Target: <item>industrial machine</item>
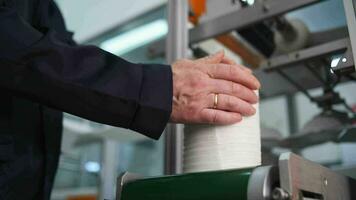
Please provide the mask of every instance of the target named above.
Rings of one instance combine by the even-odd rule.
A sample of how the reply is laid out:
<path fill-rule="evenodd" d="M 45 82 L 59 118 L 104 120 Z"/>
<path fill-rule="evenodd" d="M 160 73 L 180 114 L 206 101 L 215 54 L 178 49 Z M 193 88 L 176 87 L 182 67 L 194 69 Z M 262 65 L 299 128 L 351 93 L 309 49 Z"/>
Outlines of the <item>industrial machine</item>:
<path fill-rule="evenodd" d="M 264 166 L 253 168 L 193 173 L 188 174 L 150 178 L 142 178 L 136 174 L 125 173 L 118 179 L 117 194 L 117 200 L 204 200 L 289 200 L 352 200 L 356 199 L 356 180 L 338 174 L 326 168 L 291 153 L 284 153 L 280 157 L 278 166 Z"/>
<path fill-rule="evenodd" d="M 286 14 L 310 6 L 317 6 L 328 2 L 328 0 L 241 0 L 228 1 L 198 0 L 189 11 L 201 20 L 195 19 L 191 20 L 195 26 L 188 31 L 184 19 L 183 3 L 175 4 L 172 9 L 168 9 L 170 30 L 166 44 L 166 56 L 178 58 L 183 57 L 188 48 L 192 49 L 194 55 L 199 56 L 204 55 L 204 49 L 198 48 L 201 42 L 211 39 L 218 41 L 242 58 L 245 63 L 255 69 L 254 73 L 258 78 L 263 86 L 260 91 L 261 100 L 283 95 L 287 96 L 289 125 L 291 136 L 283 140 L 262 142 L 263 148 L 267 149 L 278 146 L 297 152 L 303 148 L 331 141 L 337 143 L 356 142 L 356 115 L 351 106 L 346 103 L 342 95 L 335 90 L 335 86 L 341 83 L 356 80 L 354 60 L 356 46 L 355 41 L 356 29 L 355 0 L 345 0 L 337 2 L 344 10 L 346 18 L 346 26 L 324 30 L 317 32 L 308 32 L 303 24 L 299 21 L 287 19 Z M 292 96 L 299 91 L 322 110 L 303 130 L 297 130 L 294 119 L 296 118 L 295 103 Z M 182 144 L 180 136 L 180 128 L 168 127 L 166 137 L 166 167 L 169 173 L 174 173 L 180 168 L 181 158 L 180 152 Z M 166 41 L 162 40 L 152 44 L 150 54 L 162 54 Z M 323 93 L 317 96 L 312 96 L 308 90 L 322 87 Z M 216 13 L 203 15 L 204 10 L 210 10 Z M 327 128 L 331 121 L 336 126 Z M 169 1 L 172 5 L 176 1 Z M 255 36 L 251 38 L 249 33 Z M 202 7 L 205 3 L 206 9 Z M 189 43 L 185 46 L 181 44 Z M 345 109 L 340 109 L 341 105 Z"/>
<path fill-rule="evenodd" d="M 196 17 L 192 20 L 196 26 L 186 33 L 187 25 L 178 18 L 184 16 L 186 7 L 180 0 L 170 2 L 171 6 L 169 10 L 171 31 L 167 41 L 167 57 L 171 60 L 184 56 L 188 46 L 197 54 L 205 53 L 194 45 L 207 39 L 214 38 L 222 43 L 231 42 L 231 37 L 220 36 L 232 32 L 239 35 L 263 57 L 259 63 L 255 63 L 250 54 L 241 56 L 251 61 L 250 65 L 257 64 L 255 73 L 262 83 L 261 98 L 266 98 L 281 95 L 292 94 L 299 91 L 306 95 L 310 100 L 321 108 L 321 114 L 314 118 L 301 133 L 279 141 L 270 141 L 266 144 L 262 143 L 262 147 L 266 149 L 277 146 L 287 148 L 292 151 L 329 141 L 338 142 L 356 142 L 356 136 L 355 113 L 339 94 L 334 90 L 335 85 L 341 82 L 356 80 L 354 75 L 355 69 L 354 63 L 356 44 L 356 21 L 354 0 L 343 0 L 348 26 L 311 34 L 307 40 L 294 45 L 295 34 L 304 35 L 306 31 L 301 23 L 288 21 L 283 15 L 294 10 L 325 1 L 319 0 L 281 0 L 231 1 L 231 3 L 241 2 L 239 9 L 206 20 L 198 23 Z M 125 173 L 118 179 L 117 194 L 117 200 L 196 200 L 201 199 L 210 200 L 356 200 L 356 181 L 322 166 L 291 153 L 284 153 L 280 155 L 278 164 L 252 168 L 179 174 L 182 161 L 181 156 L 182 141 L 179 131 L 182 129 L 173 125 L 168 127 L 166 141 L 166 174 L 178 174 L 160 177 L 144 178 L 135 174 Z M 164 41 L 160 41 L 153 45 L 151 53 L 160 55 L 164 50 Z M 314 97 L 309 94 L 308 90 L 317 87 L 323 88 L 323 95 Z M 308 128 L 319 125 L 321 121 L 328 123 L 335 122 L 335 126 L 321 126 L 318 130 Z M 340 112 L 334 109 L 334 105 L 343 105 L 348 111 Z M 338 62 L 333 66 L 329 66 L 335 55 L 339 55 Z M 204 9 L 198 9 L 200 18 Z M 294 48 L 285 49 L 289 45 Z"/>

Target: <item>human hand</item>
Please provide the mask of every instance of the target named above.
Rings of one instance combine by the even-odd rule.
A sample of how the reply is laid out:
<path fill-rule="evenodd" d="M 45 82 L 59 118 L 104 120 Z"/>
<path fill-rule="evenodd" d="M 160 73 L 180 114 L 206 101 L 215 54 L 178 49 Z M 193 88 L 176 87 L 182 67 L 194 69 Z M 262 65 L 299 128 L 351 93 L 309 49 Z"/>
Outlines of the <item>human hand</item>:
<path fill-rule="evenodd" d="M 242 116 L 249 116 L 255 114 L 256 110 L 252 105 L 258 102 L 258 97 L 254 91 L 260 89 L 260 84 L 256 77 L 253 75 L 251 70 L 241 65 L 237 64 L 225 56 L 223 50 L 214 55 L 193 61 L 185 59 L 179 60 L 172 65 L 173 81 L 173 103 L 171 117 L 171 122 L 178 123 L 202 123 L 223 125 L 236 123 L 242 120 Z"/>

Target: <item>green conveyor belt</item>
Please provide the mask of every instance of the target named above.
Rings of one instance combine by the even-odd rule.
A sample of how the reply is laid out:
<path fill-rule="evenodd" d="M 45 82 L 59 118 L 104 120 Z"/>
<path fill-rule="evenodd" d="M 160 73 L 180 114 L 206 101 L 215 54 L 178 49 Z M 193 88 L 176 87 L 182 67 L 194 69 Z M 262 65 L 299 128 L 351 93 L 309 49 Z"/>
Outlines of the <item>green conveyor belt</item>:
<path fill-rule="evenodd" d="M 194 173 L 181 175 L 152 178 L 138 180 L 125 184 L 122 191 L 121 200 L 247 200 L 247 190 L 249 178 L 253 169 L 240 169 L 238 170 L 232 170 L 208 172 Z"/>

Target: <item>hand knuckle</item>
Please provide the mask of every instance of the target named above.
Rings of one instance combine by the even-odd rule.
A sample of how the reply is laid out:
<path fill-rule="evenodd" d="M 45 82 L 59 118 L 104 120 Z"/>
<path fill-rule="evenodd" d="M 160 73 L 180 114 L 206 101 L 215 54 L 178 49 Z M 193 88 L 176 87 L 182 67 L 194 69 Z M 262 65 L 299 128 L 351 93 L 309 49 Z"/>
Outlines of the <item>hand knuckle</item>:
<path fill-rule="evenodd" d="M 189 108 L 187 108 L 185 112 L 184 117 L 185 121 L 192 121 L 196 115 L 196 109 L 194 108 L 195 109 Z"/>
<path fill-rule="evenodd" d="M 242 92 L 243 90 L 242 86 L 238 84 L 234 83 L 232 83 L 233 87 L 232 85 L 232 91 L 234 94 L 238 94 Z"/>
<path fill-rule="evenodd" d="M 206 87 L 206 82 L 203 78 L 199 76 L 196 76 L 192 78 L 191 85 L 193 88 L 202 88 Z"/>
<path fill-rule="evenodd" d="M 237 106 L 238 106 L 238 102 L 235 97 L 230 97 L 229 100 L 229 107 L 233 108 Z"/>
<path fill-rule="evenodd" d="M 189 64 L 193 63 L 191 60 L 187 59 L 183 58 L 185 59 L 181 59 L 182 63 Z"/>
<path fill-rule="evenodd" d="M 215 109 L 212 113 L 212 120 L 211 118 L 212 121 L 211 122 L 215 124 L 216 123 L 218 122 L 218 113 Z"/>
<path fill-rule="evenodd" d="M 202 78 L 200 84 L 201 87 L 206 88 L 211 84 L 209 83 L 210 81 L 206 78 Z"/>
<path fill-rule="evenodd" d="M 231 96 L 227 96 L 227 101 L 226 105 L 227 103 L 227 108 L 230 108 L 234 106 L 234 104 L 233 100 Z"/>
<path fill-rule="evenodd" d="M 238 73 L 238 68 L 234 65 L 230 65 L 229 71 L 231 76 L 236 76 L 240 73 Z"/>
<path fill-rule="evenodd" d="M 207 111 L 202 117 L 203 122 L 206 123 L 213 124 L 214 122 L 215 117 L 214 115 L 215 111 L 213 110 L 209 111 Z"/>
<path fill-rule="evenodd" d="M 233 107 L 238 111 L 241 111 L 243 106 L 241 103 L 242 102 L 238 102 L 234 103 Z"/>
<path fill-rule="evenodd" d="M 187 105 L 187 112 L 191 114 L 195 112 L 197 108 L 198 107 L 196 103 L 191 103 Z"/>
<path fill-rule="evenodd" d="M 208 116 L 207 112 L 202 111 L 197 115 L 196 116 L 198 120 L 199 121 L 205 123 L 203 122 L 208 122 L 209 120 L 209 114 Z"/>
<path fill-rule="evenodd" d="M 219 70 L 219 69 L 218 65 L 213 65 L 212 64 L 211 69 L 212 74 L 218 74 Z"/>

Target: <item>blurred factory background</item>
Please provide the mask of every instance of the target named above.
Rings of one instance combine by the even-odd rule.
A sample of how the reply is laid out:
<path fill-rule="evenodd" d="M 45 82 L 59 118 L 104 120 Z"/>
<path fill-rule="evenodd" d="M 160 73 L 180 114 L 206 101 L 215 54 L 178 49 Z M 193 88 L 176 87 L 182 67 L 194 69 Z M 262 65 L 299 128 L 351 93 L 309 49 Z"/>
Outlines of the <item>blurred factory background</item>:
<path fill-rule="evenodd" d="M 81 196 L 90 199 L 98 194 L 112 191 L 115 186 L 117 175 L 125 171 L 135 172 L 144 175 L 151 176 L 162 175 L 164 171 L 164 152 L 163 137 L 158 141 L 151 140 L 131 131 L 95 123 L 67 114 L 64 120 L 64 134 L 62 144 L 62 153 L 59 167 L 52 196 L 52 200 L 65 200 Z M 102 48 L 133 62 L 146 62 L 165 63 L 164 54 L 153 56 L 148 53 L 152 43 L 165 37 L 168 32 L 166 5 L 168 0 L 126 0 L 56 0 L 65 18 L 68 29 L 74 32 L 74 38 L 78 43 L 98 45 Z M 280 140 L 302 132 L 314 117 L 321 113 L 321 109 L 301 92 L 287 94 L 269 95 L 261 100 L 262 136 L 272 141 Z M 347 174 L 356 178 L 356 144 L 348 143 L 337 144 L 332 142 L 326 142 L 295 150 L 307 158 Z M 311 33 L 321 32 L 327 30 L 346 27 L 346 22 L 342 0 L 329 0 L 309 7 L 288 13 L 287 18 L 297 18 L 304 22 Z M 349 81 L 337 85 L 335 90 L 343 97 L 349 106 L 356 110 L 356 81 Z M 245 61 L 215 40 L 211 39 L 201 43 L 201 47 L 208 53 L 212 53 L 222 48 L 226 49 L 227 53 L 238 61 L 243 62 Z M 273 162 L 274 156 L 286 150 L 282 146 L 278 148 L 266 148 L 264 162 Z M 315 88 L 308 91 L 314 96 L 322 93 L 322 88 Z M 218 4 L 231 3 L 231 0 L 215 0 Z M 337 109 L 343 111 L 345 107 L 341 106 Z M 262 86 L 262 90 L 268 90 L 268 87 Z M 315 126 L 325 126 L 317 122 Z M 255 1 L 246 1 L 252 4 Z"/>

